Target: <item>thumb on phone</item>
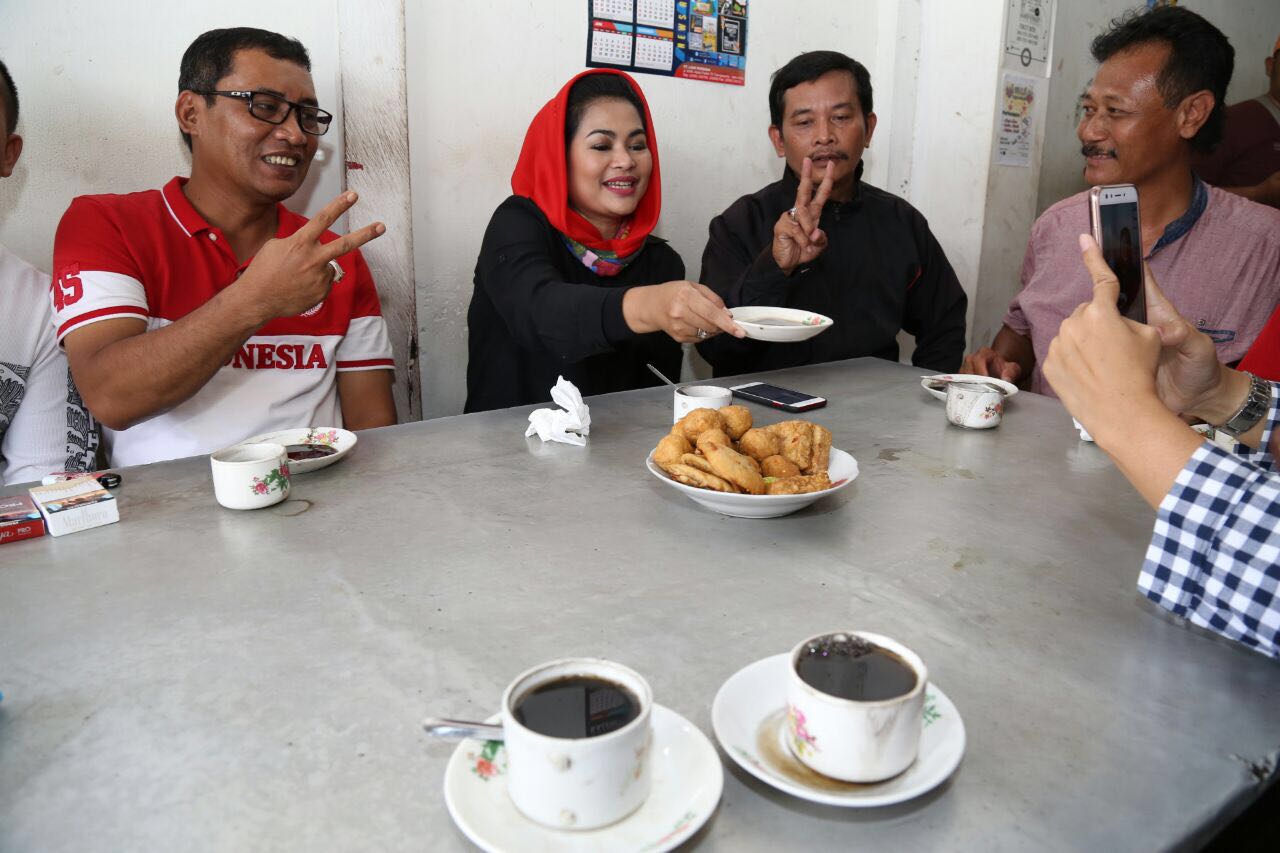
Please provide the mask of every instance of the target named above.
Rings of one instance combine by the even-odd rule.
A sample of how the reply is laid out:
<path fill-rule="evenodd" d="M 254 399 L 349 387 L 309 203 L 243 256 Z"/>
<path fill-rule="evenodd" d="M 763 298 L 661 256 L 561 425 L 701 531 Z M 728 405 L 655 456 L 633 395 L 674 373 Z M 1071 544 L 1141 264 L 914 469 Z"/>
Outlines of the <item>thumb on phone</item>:
<path fill-rule="evenodd" d="M 1081 234 L 1079 238 L 1079 244 L 1083 254 L 1083 261 L 1094 284 L 1093 303 L 1107 305 L 1118 314 L 1117 301 L 1120 290 L 1118 278 L 1106 262 L 1099 247 L 1091 235 Z"/>

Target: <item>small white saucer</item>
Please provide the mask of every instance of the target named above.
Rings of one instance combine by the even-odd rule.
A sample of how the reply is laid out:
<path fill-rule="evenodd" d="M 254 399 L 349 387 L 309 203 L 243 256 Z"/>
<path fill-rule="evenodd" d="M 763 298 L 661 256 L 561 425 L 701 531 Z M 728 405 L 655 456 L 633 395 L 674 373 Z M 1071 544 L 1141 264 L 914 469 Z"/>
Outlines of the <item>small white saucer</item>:
<path fill-rule="evenodd" d="M 834 321 L 829 317 L 806 310 L 781 307 L 745 306 L 731 309 L 730 314 L 750 339 L 777 342 L 795 342 L 805 340 L 823 332 L 832 326 Z"/>
<path fill-rule="evenodd" d="M 951 382 L 971 382 L 988 384 L 999 388 L 1007 399 L 1017 394 L 1019 390 L 1017 386 L 1004 380 L 986 376 L 966 374 L 939 374 L 922 377 L 920 383 L 925 390 L 937 399 L 945 401 L 947 396 L 946 385 Z"/>
<path fill-rule="evenodd" d="M 499 742 L 464 740 L 453 754 L 445 771 L 444 787 L 447 807 L 458 828 L 474 843 L 485 851 L 668 851 L 690 838 L 715 811 L 723 789 L 723 769 L 712 742 L 696 727 L 674 711 L 655 703 L 653 709 L 652 790 L 639 810 L 615 824 L 595 830 L 578 831 L 558 830 L 537 824 L 520 813 L 507 795 L 505 750 Z"/>
<path fill-rule="evenodd" d="M 812 771 L 792 756 L 784 740 L 785 696 L 788 654 L 784 653 L 754 662 L 731 676 L 718 691 L 712 707 L 712 725 L 723 750 L 747 772 L 771 786 L 805 800 L 843 807 L 873 807 L 899 803 L 922 795 L 947 779 L 959 764 L 965 749 L 966 738 L 964 724 L 955 706 L 933 682 L 926 685 L 923 733 L 916 761 L 902 773 L 883 782 L 864 784 L 841 782 Z"/>
<path fill-rule="evenodd" d="M 289 459 L 291 473 L 305 473 L 323 468 L 333 464 L 345 456 L 357 444 L 357 436 L 351 432 L 337 427 L 317 427 L 280 430 L 251 438 L 239 443 L 276 443 L 287 446 L 307 444 L 334 448 L 336 452 L 327 456 L 309 459 Z"/>

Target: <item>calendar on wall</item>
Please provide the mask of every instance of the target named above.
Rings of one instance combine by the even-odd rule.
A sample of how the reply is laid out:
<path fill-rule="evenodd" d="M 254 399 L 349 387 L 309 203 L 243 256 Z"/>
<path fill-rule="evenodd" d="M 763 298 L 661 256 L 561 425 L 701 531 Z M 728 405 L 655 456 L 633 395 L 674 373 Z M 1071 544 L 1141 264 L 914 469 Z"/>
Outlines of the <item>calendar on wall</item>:
<path fill-rule="evenodd" d="M 587 65 L 737 85 L 745 85 L 748 0 L 587 0 L 588 10 Z"/>

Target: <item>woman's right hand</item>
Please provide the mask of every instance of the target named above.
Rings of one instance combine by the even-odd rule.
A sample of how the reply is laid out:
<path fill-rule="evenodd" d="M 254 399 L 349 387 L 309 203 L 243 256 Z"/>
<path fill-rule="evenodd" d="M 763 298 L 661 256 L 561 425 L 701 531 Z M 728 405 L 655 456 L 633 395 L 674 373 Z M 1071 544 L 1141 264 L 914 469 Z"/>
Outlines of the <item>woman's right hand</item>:
<path fill-rule="evenodd" d="M 629 328 L 638 335 L 661 330 L 680 343 L 697 343 L 723 331 L 740 338 L 746 333 L 736 324 L 720 297 L 712 290 L 699 283 L 682 280 L 662 284 L 633 287 L 623 297 L 623 315 Z"/>

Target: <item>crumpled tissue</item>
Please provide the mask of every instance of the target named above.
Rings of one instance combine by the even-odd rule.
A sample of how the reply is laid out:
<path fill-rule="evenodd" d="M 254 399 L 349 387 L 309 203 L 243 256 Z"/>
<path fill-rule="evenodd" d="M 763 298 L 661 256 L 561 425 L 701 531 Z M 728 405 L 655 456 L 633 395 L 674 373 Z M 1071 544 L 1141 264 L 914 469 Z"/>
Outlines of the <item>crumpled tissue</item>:
<path fill-rule="evenodd" d="M 590 415 L 588 406 L 583 402 L 581 394 L 575 385 L 560 376 L 551 391 L 552 401 L 562 407 L 558 409 L 544 408 L 536 410 L 530 414 L 526 436 L 537 434 L 542 441 L 553 441 L 582 446 L 586 444 L 586 436 L 590 430 Z"/>

